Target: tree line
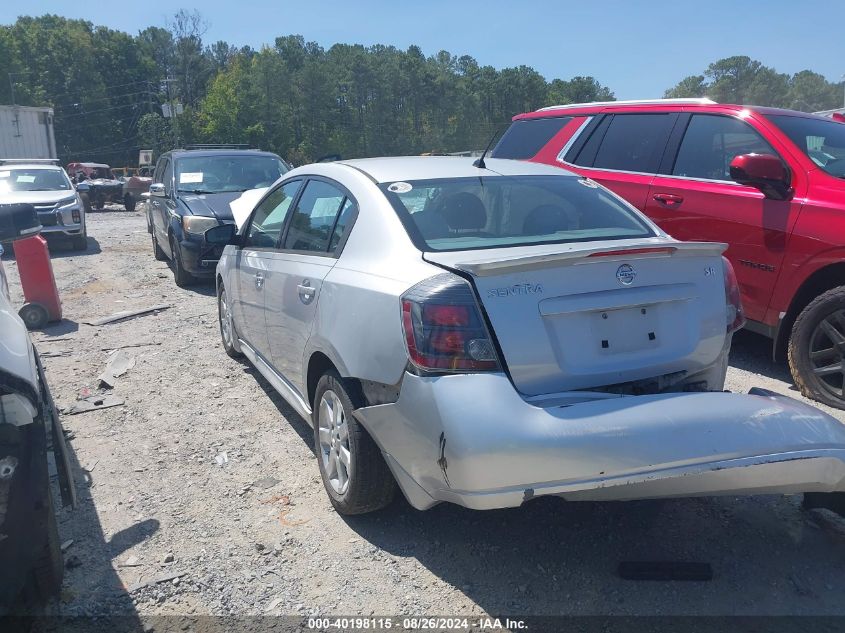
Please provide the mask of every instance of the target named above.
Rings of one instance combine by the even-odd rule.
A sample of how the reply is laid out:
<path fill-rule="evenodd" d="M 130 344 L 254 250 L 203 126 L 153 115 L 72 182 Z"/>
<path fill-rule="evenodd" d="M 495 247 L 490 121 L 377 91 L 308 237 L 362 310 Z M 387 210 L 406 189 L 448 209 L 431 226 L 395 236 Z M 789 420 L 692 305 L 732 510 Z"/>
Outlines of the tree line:
<path fill-rule="evenodd" d="M 199 13 L 180 10 L 163 26 L 149 26 L 135 36 L 81 20 L 49 15 L 19 18 L 14 24 L 0 26 L 0 54 L 10 83 L 0 82 L 0 104 L 49 105 L 55 109 L 55 130 L 60 159 L 101 161 L 116 165 L 135 165 L 138 148 L 152 148 L 157 154 L 174 147 L 200 143 L 243 143 L 276 152 L 297 165 L 330 153 L 349 157 L 450 152 L 481 148 L 518 113 L 556 104 L 615 99 L 612 91 L 590 76 L 548 80 L 526 65 L 498 70 L 467 55 L 456 56 L 444 50 L 428 56 L 419 47 L 367 46 L 338 43 L 327 49 L 298 35 L 281 36 L 259 49 L 203 40 L 207 26 Z M 666 96 L 710 96 L 720 101 L 789 107 L 811 111 L 840 106 L 842 87 L 809 70 L 791 75 L 782 74 L 747 57 L 733 57 L 712 63 L 702 75 L 691 75 L 666 92 Z"/>

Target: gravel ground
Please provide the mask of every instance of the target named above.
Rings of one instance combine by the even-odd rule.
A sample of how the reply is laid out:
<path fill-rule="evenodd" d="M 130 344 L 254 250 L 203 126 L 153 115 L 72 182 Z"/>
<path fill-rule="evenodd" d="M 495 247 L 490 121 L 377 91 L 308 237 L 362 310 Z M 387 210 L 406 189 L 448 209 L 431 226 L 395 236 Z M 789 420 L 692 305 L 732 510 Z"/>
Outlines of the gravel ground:
<path fill-rule="evenodd" d="M 137 363 L 118 379 L 112 393 L 125 401 L 123 406 L 63 417 L 74 454 L 80 507 L 60 514 L 61 540 L 69 542 L 65 586 L 54 612 L 72 615 L 101 614 L 300 614 L 845 614 L 845 544 L 839 524 L 822 513 L 802 513 L 798 497 L 717 498 L 627 503 L 566 503 L 557 499 L 539 499 L 519 509 L 477 513 L 444 504 L 421 514 L 401 499 L 375 516 L 342 518 L 333 511 L 320 482 L 309 427 L 249 365 L 229 359 L 220 346 L 213 286 L 178 289 L 166 264 L 154 261 L 143 214 L 109 211 L 89 215 L 89 250 L 79 254 L 53 246 L 54 266 L 66 320 L 34 335 L 59 407 L 69 408 L 79 396 L 96 392 L 110 349 L 124 346 Z M 736 337 L 727 387 L 741 392 L 756 384 L 798 398 L 785 366 L 771 363 L 765 339 L 743 332 Z M 615 571 L 620 560 L 698 560 L 712 564 L 714 579 L 708 582 L 641 582 L 621 580 Z M 99 328 L 81 322 L 120 311 L 167 303 L 171 309 Z M 15 305 L 22 301 L 14 261 L 6 260 Z"/>

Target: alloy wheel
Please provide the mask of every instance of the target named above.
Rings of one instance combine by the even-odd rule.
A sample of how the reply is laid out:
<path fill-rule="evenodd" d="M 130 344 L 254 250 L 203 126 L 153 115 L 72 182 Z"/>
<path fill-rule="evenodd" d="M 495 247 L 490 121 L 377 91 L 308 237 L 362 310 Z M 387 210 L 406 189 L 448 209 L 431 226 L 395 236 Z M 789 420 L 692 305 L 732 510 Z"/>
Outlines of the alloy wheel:
<path fill-rule="evenodd" d="M 338 495 L 342 495 L 348 490 L 352 457 L 349 442 L 349 432 L 344 409 L 339 397 L 335 392 L 329 389 L 324 392 L 321 398 L 319 406 L 318 425 L 320 450 L 323 467 L 332 488 Z"/>
<path fill-rule="evenodd" d="M 812 370 L 822 387 L 838 398 L 845 397 L 843 390 L 845 386 L 845 310 L 837 310 L 822 320 L 816 327 L 811 335 L 810 342 L 809 358 Z"/>
<path fill-rule="evenodd" d="M 219 301 L 220 319 L 221 331 L 224 342 L 227 347 L 233 347 L 234 339 L 234 332 L 232 314 L 228 303 L 226 291 L 222 289 Z"/>

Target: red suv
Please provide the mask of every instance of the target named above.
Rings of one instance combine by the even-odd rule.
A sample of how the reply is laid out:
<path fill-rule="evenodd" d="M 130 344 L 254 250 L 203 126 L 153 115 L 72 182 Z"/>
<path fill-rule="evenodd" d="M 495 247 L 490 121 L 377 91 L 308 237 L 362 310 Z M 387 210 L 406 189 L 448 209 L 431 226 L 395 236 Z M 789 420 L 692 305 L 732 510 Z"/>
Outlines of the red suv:
<path fill-rule="evenodd" d="M 835 407 L 845 408 L 845 165 L 845 124 L 828 118 L 783 109 L 719 104 L 706 99 L 668 99 L 643 102 L 613 102 L 558 106 L 516 116 L 492 153 L 493 157 L 529 160 L 568 168 L 597 181 L 622 196 L 678 239 L 726 242 L 740 284 L 749 329 L 772 338 L 775 359 L 787 354 L 793 378 L 804 394 Z"/>

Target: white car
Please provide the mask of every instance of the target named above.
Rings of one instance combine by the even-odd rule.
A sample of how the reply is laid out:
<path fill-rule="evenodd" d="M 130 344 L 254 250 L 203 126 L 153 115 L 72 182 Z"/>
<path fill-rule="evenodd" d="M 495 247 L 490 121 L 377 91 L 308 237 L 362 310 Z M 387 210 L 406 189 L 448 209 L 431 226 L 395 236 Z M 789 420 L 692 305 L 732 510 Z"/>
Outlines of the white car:
<path fill-rule="evenodd" d="M 50 433 L 64 504 L 73 505 L 75 501 L 67 450 L 59 419 L 37 354 L 24 324 L 11 304 L 3 264 L 0 260 L 0 570 L 0 617 L 6 608 L 17 604 L 21 591 L 27 590 L 43 601 L 61 588 L 63 563 L 52 498 L 47 455 L 47 438 Z M 30 205 L 0 205 L 0 255 L 2 255 L 2 243 L 38 234 L 38 220 Z"/>
<path fill-rule="evenodd" d="M 0 204 L 32 204 L 35 208 L 42 227 L 41 233 L 49 239 L 60 238 L 69 240 L 74 250 L 81 251 L 87 249 L 87 234 L 85 212 L 83 201 L 64 169 L 51 159 L 38 160 L 32 159 L 0 159 Z"/>
<path fill-rule="evenodd" d="M 226 245 L 216 271 L 220 324 L 225 352 L 245 356 L 313 427 L 315 452 L 327 493 L 338 512 L 353 514 L 378 509 L 389 502 L 397 485 L 418 510 L 448 501 L 475 509 L 511 507 L 544 494 L 582 500 L 785 492 L 845 491 L 845 425 L 812 407 L 759 389 L 744 395 L 723 392 L 732 333 L 743 324 L 738 286 L 722 244 L 681 242 L 670 237 L 622 199 L 588 179 L 552 167 L 515 161 L 411 156 L 307 165 L 285 174 L 259 202 L 242 229 L 222 225 L 206 232 L 207 242 Z"/>

